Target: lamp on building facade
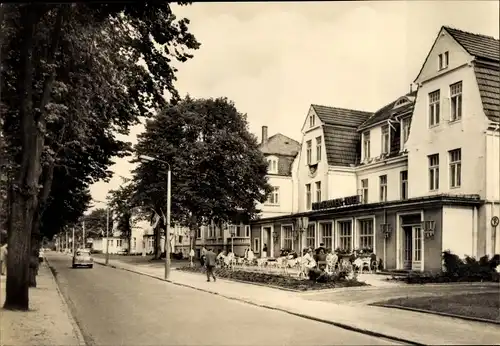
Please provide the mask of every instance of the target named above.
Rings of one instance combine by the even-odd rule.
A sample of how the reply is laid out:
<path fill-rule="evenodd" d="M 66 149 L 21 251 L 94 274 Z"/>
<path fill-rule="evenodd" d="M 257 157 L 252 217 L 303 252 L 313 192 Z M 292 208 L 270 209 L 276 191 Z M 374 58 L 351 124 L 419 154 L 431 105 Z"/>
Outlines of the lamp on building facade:
<path fill-rule="evenodd" d="M 273 232 L 272 236 L 275 244 L 277 243 L 279 236 L 278 232 L 275 230 L 273 230 Z"/>
<path fill-rule="evenodd" d="M 380 224 L 380 228 L 381 228 L 383 235 L 384 233 L 384 238 L 386 239 L 390 238 L 392 232 L 392 228 L 390 224 L 386 223 L 382 223 L 384 224 Z"/>
<path fill-rule="evenodd" d="M 426 239 L 434 237 L 435 231 L 435 221 L 427 220 L 429 221 L 423 221 L 421 224 L 424 234 L 424 238 L 426 238 Z"/>

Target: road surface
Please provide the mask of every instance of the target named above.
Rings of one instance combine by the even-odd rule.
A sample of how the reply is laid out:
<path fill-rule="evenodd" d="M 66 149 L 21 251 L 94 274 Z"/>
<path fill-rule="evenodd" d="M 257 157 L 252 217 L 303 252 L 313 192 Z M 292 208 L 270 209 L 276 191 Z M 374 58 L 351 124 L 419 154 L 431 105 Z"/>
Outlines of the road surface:
<path fill-rule="evenodd" d="M 346 344 L 381 345 L 394 344 L 393 342 L 287 314 L 238 302 L 207 293 L 166 283 L 159 280 L 133 273 L 97 265 L 92 269 L 71 269 L 71 257 L 61 254 L 47 253 L 46 256 L 57 277 L 62 292 L 70 306 L 71 311 L 82 331 L 87 345 L 296 345 L 333 345 Z"/>

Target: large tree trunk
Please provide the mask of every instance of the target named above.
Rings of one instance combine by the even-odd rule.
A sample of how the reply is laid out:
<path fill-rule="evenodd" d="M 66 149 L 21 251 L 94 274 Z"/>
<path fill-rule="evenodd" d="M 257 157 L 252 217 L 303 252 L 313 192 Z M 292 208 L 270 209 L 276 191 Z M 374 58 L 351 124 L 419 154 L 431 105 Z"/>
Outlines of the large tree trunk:
<path fill-rule="evenodd" d="M 7 262 L 6 298 L 4 308 L 14 310 L 29 310 L 29 276 L 32 222 L 38 207 L 38 185 L 41 172 L 40 165 L 45 137 L 45 108 L 49 101 L 54 79 L 54 72 L 52 66 L 49 75 L 44 82 L 41 101 L 35 112 L 33 108 L 33 64 L 32 60 L 34 37 L 37 24 L 47 9 L 36 4 L 30 4 L 22 7 L 21 23 L 24 23 L 21 48 L 22 68 L 20 75 L 21 107 L 20 111 L 22 144 L 21 157 L 21 163 L 12 192 L 13 199 L 10 215 L 8 244 L 9 252 Z M 51 38 L 51 48 L 47 63 L 50 67 L 54 62 L 62 26 L 62 11 L 60 9 Z"/>
<path fill-rule="evenodd" d="M 33 66 L 32 62 L 33 38 L 37 20 L 37 16 L 34 6 L 27 5 L 23 9 L 22 22 L 24 24 L 21 47 L 22 67 L 19 80 L 21 102 L 20 117 L 21 122 L 22 152 L 21 164 L 15 182 L 12 186 L 11 195 L 12 199 L 9 219 L 7 268 L 6 297 L 4 308 L 15 310 L 29 310 L 29 268 L 31 225 L 34 210 L 37 202 L 38 169 L 40 150 L 37 154 L 36 145 L 39 141 L 32 112 L 32 88 Z"/>

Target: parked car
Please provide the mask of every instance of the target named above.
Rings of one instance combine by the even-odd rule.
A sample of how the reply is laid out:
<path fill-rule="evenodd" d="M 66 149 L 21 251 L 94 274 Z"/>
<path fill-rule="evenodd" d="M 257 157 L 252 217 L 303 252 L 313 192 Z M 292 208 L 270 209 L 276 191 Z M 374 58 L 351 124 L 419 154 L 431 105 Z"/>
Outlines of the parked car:
<path fill-rule="evenodd" d="M 92 257 L 89 249 L 80 249 L 76 251 L 73 257 L 72 266 L 74 268 L 80 267 L 84 267 L 93 268 L 93 259 Z"/>
<path fill-rule="evenodd" d="M 121 249 L 116 253 L 119 255 L 127 255 L 128 253 L 128 249 Z"/>

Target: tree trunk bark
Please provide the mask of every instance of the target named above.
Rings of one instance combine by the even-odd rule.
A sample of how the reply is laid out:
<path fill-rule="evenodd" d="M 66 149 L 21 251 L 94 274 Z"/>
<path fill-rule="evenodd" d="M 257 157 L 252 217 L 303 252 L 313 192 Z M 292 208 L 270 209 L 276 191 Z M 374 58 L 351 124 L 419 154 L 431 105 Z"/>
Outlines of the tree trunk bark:
<path fill-rule="evenodd" d="M 8 242 L 7 272 L 5 309 L 18 310 L 29 310 L 29 269 L 31 226 L 33 212 L 36 207 L 38 175 L 37 158 L 36 148 L 37 136 L 36 126 L 33 120 L 32 107 L 32 92 L 33 66 L 32 62 L 33 40 L 37 19 L 36 8 L 32 5 L 26 5 L 21 17 L 24 24 L 21 47 L 22 68 L 19 79 L 21 95 L 21 107 L 20 111 L 22 146 L 22 153 L 21 164 L 11 193 L 12 201 L 9 219 Z"/>
<path fill-rule="evenodd" d="M 21 163 L 13 189 L 13 198 L 9 226 L 7 270 L 6 297 L 4 308 L 14 310 L 29 310 L 29 277 L 32 222 L 38 206 L 38 185 L 41 172 L 40 165 L 45 137 L 45 107 L 49 102 L 54 76 L 53 67 L 51 72 L 44 82 L 43 95 L 37 111 L 33 111 L 33 64 L 32 60 L 34 39 L 37 24 L 47 9 L 36 4 L 25 5 L 20 21 L 24 24 L 21 49 L 22 67 L 20 74 L 21 107 L 20 111 L 22 144 L 21 157 Z M 48 60 L 49 67 L 54 61 L 62 26 L 62 10 L 60 10 L 51 39 L 51 53 Z"/>

